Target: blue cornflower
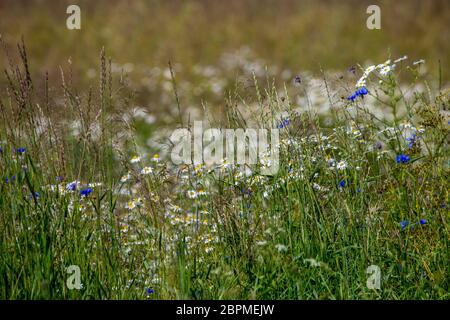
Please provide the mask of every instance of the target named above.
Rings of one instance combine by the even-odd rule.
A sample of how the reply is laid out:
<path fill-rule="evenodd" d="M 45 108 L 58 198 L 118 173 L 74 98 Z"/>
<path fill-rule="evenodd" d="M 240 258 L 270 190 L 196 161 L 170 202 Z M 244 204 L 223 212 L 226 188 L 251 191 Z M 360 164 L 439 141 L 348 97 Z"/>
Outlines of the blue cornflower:
<path fill-rule="evenodd" d="M 147 294 L 153 294 L 154 293 L 154 289 L 150 288 L 147 288 L 146 291 Z"/>
<path fill-rule="evenodd" d="M 359 96 L 363 96 L 368 94 L 368 91 L 366 87 L 362 87 L 358 89 L 355 93 Z"/>
<path fill-rule="evenodd" d="M 363 96 L 368 94 L 369 93 L 366 87 L 362 87 L 358 89 L 357 89 L 351 96 L 347 97 L 347 101 L 348 100 L 353 102 L 357 97 L 363 97 Z"/>
<path fill-rule="evenodd" d="M 77 182 L 73 182 L 69 183 L 66 187 L 67 190 L 70 191 L 75 191 L 77 187 Z"/>
<path fill-rule="evenodd" d="M 359 187 L 357 187 L 357 191 L 356 189 L 357 193 L 359 193 L 361 192 L 361 188 Z"/>
<path fill-rule="evenodd" d="M 410 157 L 408 155 L 401 154 L 397 155 L 396 160 L 396 161 L 399 165 L 400 163 L 404 164 L 409 162 L 410 161 Z"/>
<path fill-rule="evenodd" d="M 339 186 L 342 188 L 344 188 L 346 185 L 346 181 L 344 180 L 342 180 L 339 182 Z"/>
<path fill-rule="evenodd" d="M 15 179 L 16 181 L 16 176 L 14 175 L 12 176 L 11 177 L 11 178 L 6 177 L 5 180 L 6 183 L 13 182 Z"/>
<path fill-rule="evenodd" d="M 383 144 L 379 141 L 377 141 L 374 145 L 375 148 L 379 150 L 381 150 L 383 148 Z"/>
<path fill-rule="evenodd" d="M 402 230 L 408 226 L 409 225 L 409 221 L 405 220 L 400 222 L 400 226 Z"/>
<path fill-rule="evenodd" d="M 347 71 L 352 73 L 355 74 L 356 70 L 356 66 L 351 66 L 351 67 L 347 69 Z"/>
<path fill-rule="evenodd" d="M 427 220 L 425 219 L 421 219 L 420 222 L 421 225 L 423 225 L 427 223 Z"/>
<path fill-rule="evenodd" d="M 289 118 L 286 118 L 282 120 L 280 124 L 277 125 L 277 128 L 280 129 L 281 129 L 287 126 L 287 124 L 288 126 L 290 122 Z"/>
<path fill-rule="evenodd" d="M 17 147 L 16 152 L 21 154 L 25 153 L 26 149 L 27 148 L 21 147 L 19 148 L 18 149 Z"/>
<path fill-rule="evenodd" d="M 3 150 L 0 146 L 0 153 L 4 152 L 3 151 Z"/>
<path fill-rule="evenodd" d="M 80 194 L 82 197 L 86 197 L 93 192 L 93 189 L 89 188 L 84 189 L 80 190 Z"/>
<path fill-rule="evenodd" d="M 33 193 L 30 193 L 29 198 L 32 199 L 33 199 L 33 197 L 35 198 L 38 199 L 40 198 L 40 193 L 36 192 L 35 191 L 34 196 L 33 195 Z"/>
<path fill-rule="evenodd" d="M 412 136 L 406 139 L 408 142 L 408 148 L 412 148 L 415 143 L 416 143 L 419 138 L 415 133 L 413 134 L 412 135 Z"/>
<path fill-rule="evenodd" d="M 347 101 L 348 100 L 353 102 L 357 97 L 356 94 L 352 94 L 351 96 L 347 97 Z"/>

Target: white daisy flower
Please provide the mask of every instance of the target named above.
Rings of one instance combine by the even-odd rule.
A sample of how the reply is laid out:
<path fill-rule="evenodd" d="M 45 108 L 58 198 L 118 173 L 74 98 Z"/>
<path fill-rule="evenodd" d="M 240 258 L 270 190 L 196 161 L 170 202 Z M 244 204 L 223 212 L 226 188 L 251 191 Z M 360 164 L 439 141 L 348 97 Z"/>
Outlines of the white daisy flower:
<path fill-rule="evenodd" d="M 150 167 L 145 167 L 141 170 L 141 174 L 143 175 L 147 175 L 153 173 L 153 169 Z"/>
<path fill-rule="evenodd" d="M 406 55 L 402 57 L 395 60 L 394 63 L 397 63 L 408 59 L 408 58 Z"/>
<path fill-rule="evenodd" d="M 190 199 L 194 199 L 198 197 L 198 193 L 194 190 L 189 190 L 188 192 L 187 190 L 187 195 Z"/>
<path fill-rule="evenodd" d="M 365 71 L 364 70 L 364 74 L 368 74 L 367 75 L 374 71 L 376 68 L 374 65 L 370 65 L 372 66 L 367 67 Z"/>
<path fill-rule="evenodd" d="M 159 154 L 155 154 L 152 159 L 152 161 L 157 162 L 155 163 L 159 163 L 161 160 Z"/>
<path fill-rule="evenodd" d="M 336 168 L 339 170 L 345 170 L 347 167 L 347 163 L 345 161 L 341 161 L 337 163 Z"/>
<path fill-rule="evenodd" d="M 314 183 L 313 184 L 313 188 L 316 190 L 321 191 L 323 189 L 322 186 L 318 185 L 320 184 Z"/>
<path fill-rule="evenodd" d="M 88 187 L 93 188 L 98 187 L 103 185 L 102 183 L 98 182 L 96 183 L 90 183 L 89 182 Z"/>
<path fill-rule="evenodd" d="M 395 65 L 391 65 L 393 66 L 385 66 L 382 68 L 381 68 L 379 72 L 381 76 L 385 77 L 386 76 L 392 72 L 394 68 Z"/>
<path fill-rule="evenodd" d="M 139 163 L 141 161 L 141 157 L 139 156 L 133 156 L 130 161 L 132 163 Z"/>
<path fill-rule="evenodd" d="M 171 205 L 170 208 L 170 210 L 177 213 L 182 212 L 181 206 L 180 208 L 178 205 Z"/>
<path fill-rule="evenodd" d="M 127 174 L 121 177 L 120 182 L 123 183 L 124 183 L 130 180 L 131 178 L 131 177 L 130 173 Z"/>
<path fill-rule="evenodd" d="M 312 258 L 308 258 L 303 260 L 305 263 L 309 263 L 310 266 L 315 267 L 320 267 L 322 263 L 321 262 L 316 260 Z"/>
<path fill-rule="evenodd" d="M 132 201 L 128 201 L 125 206 L 126 209 L 132 210 L 136 208 L 137 206 L 134 200 L 130 200 Z"/>
<path fill-rule="evenodd" d="M 287 251 L 287 247 L 285 245 L 281 244 L 276 244 L 275 247 L 278 251 L 279 252 L 285 252 Z"/>

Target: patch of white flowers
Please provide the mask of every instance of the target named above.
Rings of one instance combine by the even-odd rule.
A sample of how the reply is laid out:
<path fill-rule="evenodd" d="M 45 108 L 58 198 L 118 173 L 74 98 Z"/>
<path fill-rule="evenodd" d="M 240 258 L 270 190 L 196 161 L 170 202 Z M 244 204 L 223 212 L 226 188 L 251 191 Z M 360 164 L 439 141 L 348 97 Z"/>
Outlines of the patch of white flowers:
<path fill-rule="evenodd" d="M 392 73 L 398 63 L 407 59 L 409 57 L 405 56 L 404 56 L 398 59 L 396 59 L 392 64 L 390 59 L 381 64 L 376 65 L 378 66 L 372 65 L 368 67 L 364 70 L 363 74 L 356 84 L 356 88 L 361 88 L 366 86 L 366 83 L 369 76 L 372 72 L 377 71 L 381 77 L 385 77 Z"/>

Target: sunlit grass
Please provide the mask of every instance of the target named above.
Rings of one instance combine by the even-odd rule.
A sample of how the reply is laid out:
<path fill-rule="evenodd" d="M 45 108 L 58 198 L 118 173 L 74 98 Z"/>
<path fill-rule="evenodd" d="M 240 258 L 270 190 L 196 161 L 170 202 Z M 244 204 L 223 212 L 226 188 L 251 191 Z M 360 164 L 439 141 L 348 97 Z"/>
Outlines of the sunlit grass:
<path fill-rule="evenodd" d="M 0 248 L 0 297 L 7 299 L 170 299 L 444 299 L 449 299 L 449 151 L 448 92 L 426 82 L 419 71 L 420 65 L 402 61 L 383 77 L 377 68 L 364 82 L 365 89 L 353 97 L 356 87 L 331 88 L 324 75 L 323 83 L 329 91 L 319 91 L 330 110 L 319 114 L 321 100 L 308 91 L 308 77 L 300 83 L 287 84 L 283 93 L 270 83 L 262 87 L 255 76 L 251 86 L 230 91 L 226 99 L 226 117 L 211 117 L 210 125 L 225 128 L 241 128 L 248 124 L 258 127 L 272 127 L 282 121 L 281 135 L 280 170 L 273 176 L 259 175 L 262 164 L 245 169 L 223 163 L 213 167 L 174 166 L 167 151 L 143 148 L 136 136 L 136 126 L 147 126 L 127 114 L 134 99 L 121 81 L 117 91 L 108 61 L 102 51 L 99 72 L 101 78 L 99 89 L 79 93 L 70 85 L 71 74 L 63 73 L 63 91 L 46 90 L 48 83 L 29 78 L 25 54 L 20 68 L 7 71 L 9 84 L 2 89 L 0 135 L 1 139 Z M 83 289 L 70 291 L 66 284 L 69 265 L 79 265 Z M 381 271 L 381 289 L 367 289 L 367 267 L 377 264 Z M 399 83 L 401 72 L 409 72 L 413 83 L 422 85 L 407 93 Z M 380 109 L 393 116 L 378 117 L 375 110 Z M 183 113 L 181 119 L 187 127 L 188 115 Z"/>

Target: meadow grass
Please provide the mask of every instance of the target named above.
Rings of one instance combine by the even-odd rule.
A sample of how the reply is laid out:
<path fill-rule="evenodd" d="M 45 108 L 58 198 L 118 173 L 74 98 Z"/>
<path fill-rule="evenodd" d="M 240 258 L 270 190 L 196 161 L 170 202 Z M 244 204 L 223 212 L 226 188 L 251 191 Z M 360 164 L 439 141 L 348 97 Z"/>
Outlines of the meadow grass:
<path fill-rule="evenodd" d="M 61 70 L 61 88 L 51 90 L 45 76 L 35 81 L 31 78 L 25 46 L 21 43 L 19 50 L 22 65 L 16 66 L 11 62 L 5 73 L 7 85 L 2 90 L 0 100 L 1 112 L 0 275 L 0 298 L 5 299 L 449 299 L 450 285 L 449 271 L 450 251 L 449 215 L 450 199 L 448 89 L 428 83 L 418 71 L 421 65 L 405 64 L 401 70 L 388 61 L 369 74 L 365 67 L 364 92 L 351 86 L 334 91 L 324 72 L 322 79 L 327 89 L 322 94 L 329 108 L 327 115 L 317 113 L 303 81 L 296 83 L 292 93 L 277 89 L 269 78 L 264 86 L 256 76 L 251 87 L 231 89 L 225 99 L 226 117 L 208 116 L 211 127 L 236 128 L 271 128 L 280 123 L 280 170 L 273 176 L 260 175 L 261 167 L 271 165 L 265 162 L 249 167 L 230 165 L 225 161 L 213 167 L 171 164 L 169 155 L 155 154 L 139 147 L 135 120 L 123 116 L 134 98 L 133 90 L 127 90 L 125 81 L 114 82 L 110 62 L 103 50 L 100 56 L 99 82 L 81 94 L 71 84 L 72 75 Z M 70 291 L 66 284 L 69 265 L 79 265 L 83 288 Z M 369 289 L 366 285 L 369 265 L 379 266 L 381 273 L 381 289 Z M 402 73 L 409 72 L 413 82 L 406 92 L 399 81 Z M 188 114 L 181 114 L 180 126 L 189 126 Z M 375 108 L 392 113 L 392 117 L 380 117 Z M 305 99 L 300 111 L 294 97 L 298 95 Z"/>

